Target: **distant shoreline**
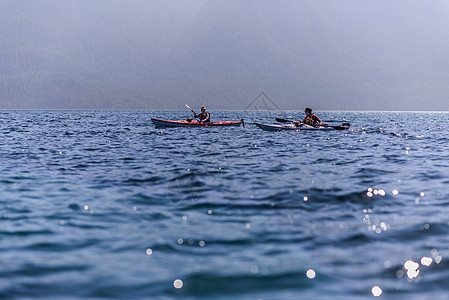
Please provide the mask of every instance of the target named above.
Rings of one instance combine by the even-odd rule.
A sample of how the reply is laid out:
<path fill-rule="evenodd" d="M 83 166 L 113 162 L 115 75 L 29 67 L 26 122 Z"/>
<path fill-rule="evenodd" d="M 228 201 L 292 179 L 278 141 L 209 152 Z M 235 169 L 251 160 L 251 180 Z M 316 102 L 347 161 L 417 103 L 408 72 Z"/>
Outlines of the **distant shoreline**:
<path fill-rule="evenodd" d="M 144 112 L 146 111 L 150 112 L 153 111 L 155 112 L 159 111 L 182 112 L 187 111 L 183 109 L 103 109 L 99 108 L 91 109 L 56 109 L 52 108 L 32 109 L 4 109 L 0 108 L 0 112 L 17 111 L 140 111 Z M 427 111 L 414 111 L 412 110 L 408 111 L 396 110 L 398 111 L 376 110 L 324 110 L 314 109 L 315 112 L 339 112 L 362 113 L 449 113 L 449 110 L 445 111 L 435 111 L 431 110 Z M 282 110 L 250 110 L 216 109 L 208 109 L 208 111 L 213 112 L 272 112 L 284 113 L 289 112 L 303 112 L 303 109 L 294 110 L 296 109 Z"/>

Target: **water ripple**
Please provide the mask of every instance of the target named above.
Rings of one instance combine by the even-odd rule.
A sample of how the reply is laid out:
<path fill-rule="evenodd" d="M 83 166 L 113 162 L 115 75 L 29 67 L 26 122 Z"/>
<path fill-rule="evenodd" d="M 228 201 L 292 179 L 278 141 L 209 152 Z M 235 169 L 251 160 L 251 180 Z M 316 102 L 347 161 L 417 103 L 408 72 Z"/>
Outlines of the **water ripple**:
<path fill-rule="evenodd" d="M 190 112 L 148 111 L 8 111 L 1 114 L 0 167 L 0 261 L 2 265 L 0 291 L 1 299 L 176 299 L 259 299 L 363 299 L 372 296 L 374 287 L 386 298 L 441 298 L 449 291 L 445 284 L 448 277 L 447 219 L 449 166 L 448 161 L 449 122 L 446 113 L 319 112 L 325 120 L 349 120 L 352 130 L 321 132 L 265 132 L 251 125 L 244 128 L 202 128 L 154 129 L 149 117 L 177 119 L 191 116 Z M 279 112 L 229 112 L 213 112 L 216 119 L 243 119 L 273 123 Z M 284 112 L 290 118 L 301 117 L 303 112 Z M 417 266 L 408 274 L 407 265 Z"/>

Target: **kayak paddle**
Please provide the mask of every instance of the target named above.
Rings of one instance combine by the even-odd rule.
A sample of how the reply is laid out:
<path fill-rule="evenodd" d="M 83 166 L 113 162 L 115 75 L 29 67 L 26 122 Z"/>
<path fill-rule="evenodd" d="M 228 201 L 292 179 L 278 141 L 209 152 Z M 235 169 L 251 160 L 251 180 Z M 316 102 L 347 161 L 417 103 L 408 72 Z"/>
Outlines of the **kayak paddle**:
<path fill-rule="evenodd" d="M 195 117 L 197 115 L 191 107 L 187 104 L 185 104 L 187 108 L 191 110 L 192 112 L 193 114 L 194 112 Z"/>

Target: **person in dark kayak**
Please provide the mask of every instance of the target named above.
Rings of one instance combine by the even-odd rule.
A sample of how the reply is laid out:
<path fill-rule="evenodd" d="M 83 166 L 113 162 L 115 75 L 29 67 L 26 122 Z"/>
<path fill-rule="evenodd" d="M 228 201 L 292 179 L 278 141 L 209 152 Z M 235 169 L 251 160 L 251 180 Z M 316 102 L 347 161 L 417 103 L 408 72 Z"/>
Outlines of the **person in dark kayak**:
<path fill-rule="evenodd" d="M 312 109 L 308 107 L 305 110 L 306 117 L 303 119 L 302 123 L 296 123 L 297 125 L 301 124 L 314 125 L 322 125 L 322 121 L 316 115 L 312 113 Z"/>
<path fill-rule="evenodd" d="M 201 122 L 208 123 L 210 122 L 210 113 L 206 111 L 206 107 L 204 106 L 202 106 L 201 109 L 201 113 L 197 114 L 195 112 L 195 118 L 199 118 L 200 123 Z"/>

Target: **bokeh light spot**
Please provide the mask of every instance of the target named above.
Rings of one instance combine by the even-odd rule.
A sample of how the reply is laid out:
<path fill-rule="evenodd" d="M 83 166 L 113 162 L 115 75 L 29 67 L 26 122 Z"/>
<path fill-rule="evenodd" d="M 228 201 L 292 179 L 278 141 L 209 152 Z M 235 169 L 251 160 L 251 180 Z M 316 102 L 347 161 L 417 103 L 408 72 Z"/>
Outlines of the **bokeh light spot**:
<path fill-rule="evenodd" d="M 306 276 L 310 279 L 314 279 L 316 277 L 316 273 L 313 269 L 309 269 L 306 273 Z"/>
<path fill-rule="evenodd" d="M 372 293 L 375 297 L 379 297 L 382 293 L 383 292 L 381 288 L 378 286 L 374 286 L 371 291 L 372 291 Z"/>
<path fill-rule="evenodd" d="M 432 264 L 433 260 L 432 258 L 428 257 L 422 257 L 421 262 L 422 265 L 426 266 L 430 266 Z"/>
<path fill-rule="evenodd" d="M 419 268 L 419 264 L 413 261 L 409 260 L 404 263 L 404 267 L 407 271 L 407 276 L 411 279 L 418 277 L 418 276 L 420 272 L 418 269 Z"/>
<path fill-rule="evenodd" d="M 177 289 L 181 289 L 183 286 L 183 281 L 179 279 L 177 279 L 173 282 L 173 286 Z"/>

